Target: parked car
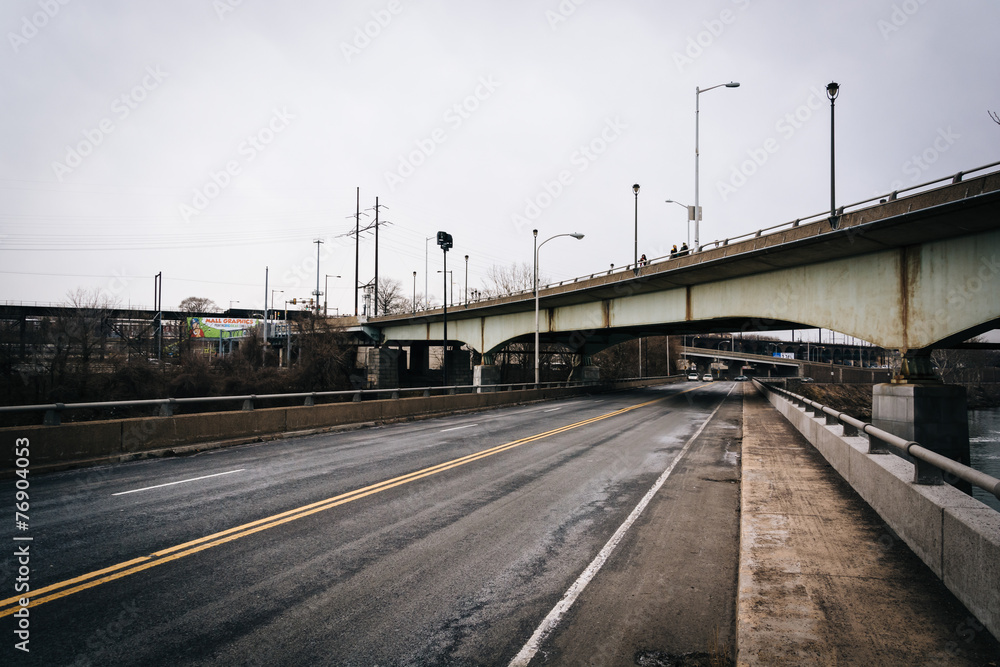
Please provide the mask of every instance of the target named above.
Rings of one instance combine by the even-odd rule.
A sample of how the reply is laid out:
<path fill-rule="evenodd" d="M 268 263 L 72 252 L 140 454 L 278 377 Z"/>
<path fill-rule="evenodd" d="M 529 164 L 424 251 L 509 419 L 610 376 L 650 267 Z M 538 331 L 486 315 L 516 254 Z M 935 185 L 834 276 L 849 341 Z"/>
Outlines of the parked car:
<path fill-rule="evenodd" d="M 811 383 L 815 380 L 811 377 L 801 377 L 797 379 L 800 380 L 798 381 L 805 383 Z"/>
<path fill-rule="evenodd" d="M 735 381 L 740 382 L 744 382 L 749 381 L 749 377 L 744 375 L 740 375 L 735 378 Z"/>
<path fill-rule="evenodd" d="M 691 381 L 695 381 L 699 380 L 699 376 L 697 372 L 692 372 L 687 374 L 687 380 Z"/>
<path fill-rule="evenodd" d="M 713 381 L 714 379 L 712 375 L 713 374 L 707 373 L 702 376 L 702 381 L 709 382 Z"/>

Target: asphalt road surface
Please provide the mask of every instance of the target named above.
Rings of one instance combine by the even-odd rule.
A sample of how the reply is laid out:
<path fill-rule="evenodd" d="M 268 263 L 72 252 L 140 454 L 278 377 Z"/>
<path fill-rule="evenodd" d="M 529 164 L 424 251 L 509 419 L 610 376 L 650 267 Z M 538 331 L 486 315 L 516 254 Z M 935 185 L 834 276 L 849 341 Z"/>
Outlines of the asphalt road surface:
<path fill-rule="evenodd" d="M 685 652 L 731 655 L 737 555 L 740 395 L 732 383 L 689 383 L 287 439 L 199 454 L 30 477 L 30 529 L 14 530 L 15 479 L 0 480 L 10 518 L 2 524 L 0 654 L 4 665 L 434 665 L 649 664 Z M 28 618 L 17 618 L 16 580 L 26 574 L 32 590 Z M 15 553 L 28 545 L 27 566 Z M 27 636 L 29 653 L 14 647 Z"/>

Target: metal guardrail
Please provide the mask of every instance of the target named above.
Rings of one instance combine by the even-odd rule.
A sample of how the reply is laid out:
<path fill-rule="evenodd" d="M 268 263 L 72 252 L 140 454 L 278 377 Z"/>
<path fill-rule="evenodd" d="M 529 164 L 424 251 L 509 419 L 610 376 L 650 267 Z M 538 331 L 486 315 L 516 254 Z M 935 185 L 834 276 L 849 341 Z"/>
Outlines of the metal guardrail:
<path fill-rule="evenodd" d="M 303 406 L 315 406 L 318 398 L 341 396 L 350 396 L 353 402 L 360 402 L 367 396 L 376 396 L 389 394 L 391 399 L 398 399 L 401 394 L 418 394 L 427 397 L 435 393 L 439 395 L 451 395 L 465 393 L 523 390 L 527 389 L 564 388 L 583 386 L 597 386 L 641 380 L 667 380 L 678 376 L 658 376 L 647 378 L 630 378 L 618 380 L 545 382 L 537 384 L 529 382 L 482 385 L 463 385 L 403 388 L 368 389 L 270 394 L 228 395 L 230 396 L 147 399 L 116 401 L 42 404 L 13 406 L 0 406 L 0 414 L 44 412 L 43 425 L 52 426 L 61 426 L 61 415 L 64 411 L 75 410 L 149 406 L 158 407 L 158 416 L 172 416 L 175 406 L 219 402 L 243 402 L 242 410 L 255 410 L 255 402 L 270 400 L 285 400 L 304 399 Z"/>
<path fill-rule="evenodd" d="M 944 485 L 944 474 L 950 475 L 988 492 L 1000 499 L 1000 480 L 928 449 L 913 441 L 909 441 L 860 420 L 782 388 L 754 379 L 755 384 L 765 390 L 783 395 L 794 403 L 800 405 L 817 417 L 824 417 L 827 425 L 843 424 L 843 437 L 857 437 L 867 434 L 869 443 L 868 454 L 891 454 L 890 447 L 914 459 L 914 483 L 928 485 Z"/>

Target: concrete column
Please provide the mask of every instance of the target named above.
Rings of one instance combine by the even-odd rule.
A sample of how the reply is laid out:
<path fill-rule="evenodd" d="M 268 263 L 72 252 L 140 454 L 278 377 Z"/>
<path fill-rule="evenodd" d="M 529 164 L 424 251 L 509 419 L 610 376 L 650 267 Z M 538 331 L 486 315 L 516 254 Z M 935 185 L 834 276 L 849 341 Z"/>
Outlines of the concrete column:
<path fill-rule="evenodd" d="M 873 425 L 966 465 L 970 463 L 966 388 L 955 385 L 903 383 L 879 384 L 873 387 Z M 922 482 L 933 482 L 928 476 L 940 479 L 940 475 L 928 470 L 925 464 L 921 464 L 916 471 Z M 968 483 L 946 480 L 970 494 Z"/>
<path fill-rule="evenodd" d="M 367 384 L 368 388 L 386 389 L 399 387 L 399 367 L 401 356 L 401 351 L 383 347 L 381 348 L 368 348 L 366 363 L 367 375 Z"/>
<path fill-rule="evenodd" d="M 429 344 L 425 343 L 411 343 L 410 348 L 409 370 L 412 375 L 426 375 L 429 369 Z"/>
<path fill-rule="evenodd" d="M 485 393 L 495 391 L 495 385 L 499 383 L 500 373 L 498 367 L 494 365 L 484 364 L 482 365 L 476 365 L 473 370 L 473 383 L 477 388 L 477 393 Z"/>
<path fill-rule="evenodd" d="M 473 374 L 471 364 L 471 353 L 466 350 L 447 350 L 448 368 L 449 376 L 446 380 L 445 385 L 452 386 L 469 385 L 473 384 Z"/>

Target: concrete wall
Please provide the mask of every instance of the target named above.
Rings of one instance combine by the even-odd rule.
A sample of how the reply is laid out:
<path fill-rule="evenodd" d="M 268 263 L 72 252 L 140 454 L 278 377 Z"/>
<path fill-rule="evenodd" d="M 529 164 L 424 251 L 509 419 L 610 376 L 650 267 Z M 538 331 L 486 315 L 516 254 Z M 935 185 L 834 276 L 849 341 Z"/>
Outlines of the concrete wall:
<path fill-rule="evenodd" d="M 843 437 L 843 426 L 826 426 L 824 418 L 815 417 L 778 394 L 765 392 L 769 401 L 809 440 L 831 465 L 935 573 L 956 596 L 996 637 L 1000 637 L 1000 513 L 949 485 L 931 486 L 913 484 L 913 464 L 892 454 L 869 455 L 867 437 Z"/>
<path fill-rule="evenodd" d="M 14 468 L 14 439 L 29 438 L 31 471 L 54 470 L 189 452 L 273 438 L 288 433 L 327 429 L 337 426 L 408 419 L 600 392 L 663 384 L 665 380 L 660 378 L 591 386 L 518 390 L 365 401 L 277 408 L 72 423 L 55 426 L 0 427 L 0 442 L 9 443 L 0 462 L 0 476 L 10 476 Z"/>

